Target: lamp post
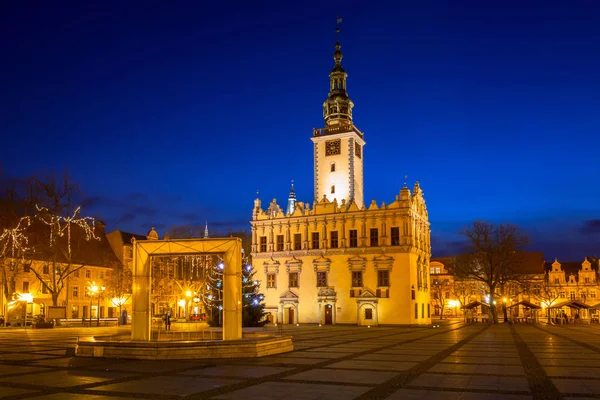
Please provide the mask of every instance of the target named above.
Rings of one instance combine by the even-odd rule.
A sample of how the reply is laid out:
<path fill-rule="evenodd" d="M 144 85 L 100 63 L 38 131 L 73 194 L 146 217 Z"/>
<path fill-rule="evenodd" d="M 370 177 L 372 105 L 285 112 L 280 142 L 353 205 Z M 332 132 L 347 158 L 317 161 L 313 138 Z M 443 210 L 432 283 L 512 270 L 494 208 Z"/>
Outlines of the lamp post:
<path fill-rule="evenodd" d="M 88 291 L 90 295 L 90 325 L 91 327 L 92 319 L 92 308 L 93 296 L 97 296 L 97 326 L 99 326 L 100 296 L 101 292 L 105 290 L 104 286 L 100 287 L 94 283 L 93 281 L 89 287 L 88 286 Z"/>
<path fill-rule="evenodd" d="M 507 310 L 506 301 L 507 303 L 507 299 L 505 296 L 503 299 L 503 306 L 504 322 L 508 322 Z"/>

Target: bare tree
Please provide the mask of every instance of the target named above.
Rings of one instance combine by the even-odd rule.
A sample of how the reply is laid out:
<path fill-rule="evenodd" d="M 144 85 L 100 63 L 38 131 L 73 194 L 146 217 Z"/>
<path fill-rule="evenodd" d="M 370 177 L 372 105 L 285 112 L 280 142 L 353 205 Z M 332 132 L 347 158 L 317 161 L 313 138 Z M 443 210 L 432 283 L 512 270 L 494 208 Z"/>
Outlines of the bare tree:
<path fill-rule="evenodd" d="M 29 259 L 38 261 L 42 265 L 32 265 L 31 270 L 44 288 L 51 294 L 52 302 L 54 306 L 58 305 L 58 299 L 70 276 L 87 265 L 79 260 L 75 259 L 74 254 L 81 253 L 80 248 L 88 241 L 102 239 L 94 233 L 95 222 L 93 218 L 81 216 L 81 207 L 73 205 L 73 201 L 79 193 L 79 185 L 74 182 L 67 171 L 60 176 L 51 173 L 34 177 L 34 184 L 41 205 L 36 205 L 35 224 L 31 226 L 30 235 L 35 245 Z M 111 255 L 107 254 L 105 258 L 109 259 Z"/>
<path fill-rule="evenodd" d="M 532 282 L 530 288 L 530 292 L 533 297 L 541 303 L 545 305 L 548 322 L 550 322 L 550 307 L 556 300 L 560 299 L 560 295 L 564 289 L 561 283 L 551 283 L 547 272 L 542 279 Z"/>
<path fill-rule="evenodd" d="M 113 269 L 112 273 L 106 283 L 106 294 L 110 299 L 112 304 L 119 309 L 118 320 L 119 322 L 122 312 L 122 307 L 132 295 L 132 285 L 133 281 L 132 277 L 132 273 L 130 269 L 119 266 Z"/>
<path fill-rule="evenodd" d="M 431 287 L 431 293 L 435 304 L 439 306 L 440 312 L 440 319 L 443 319 L 445 307 L 447 301 L 450 297 L 450 284 L 448 279 L 441 280 L 435 279 Z"/>
<path fill-rule="evenodd" d="M 495 300 L 504 294 L 505 285 L 511 282 L 517 282 L 523 277 L 518 268 L 523 262 L 521 248 L 528 243 L 528 238 L 513 224 L 501 224 L 495 225 L 485 221 L 475 221 L 471 226 L 464 229 L 459 233 L 467 239 L 467 253 L 456 257 L 455 270 L 456 275 L 461 278 L 470 279 L 483 283 L 489 295 L 489 303 L 494 323 L 498 323 L 498 318 Z"/>

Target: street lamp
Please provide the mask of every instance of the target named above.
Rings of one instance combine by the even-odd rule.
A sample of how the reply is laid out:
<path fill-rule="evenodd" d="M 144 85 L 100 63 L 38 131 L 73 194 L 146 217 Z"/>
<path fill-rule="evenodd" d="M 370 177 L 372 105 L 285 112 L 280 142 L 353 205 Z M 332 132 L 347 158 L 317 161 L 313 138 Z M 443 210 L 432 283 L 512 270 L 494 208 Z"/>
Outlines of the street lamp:
<path fill-rule="evenodd" d="M 92 282 L 88 289 L 90 296 L 90 324 L 91 326 L 92 316 L 92 306 L 93 296 L 97 296 L 97 326 L 99 326 L 99 321 L 100 299 L 100 295 L 105 289 L 104 285 L 100 287 L 93 282 Z"/>

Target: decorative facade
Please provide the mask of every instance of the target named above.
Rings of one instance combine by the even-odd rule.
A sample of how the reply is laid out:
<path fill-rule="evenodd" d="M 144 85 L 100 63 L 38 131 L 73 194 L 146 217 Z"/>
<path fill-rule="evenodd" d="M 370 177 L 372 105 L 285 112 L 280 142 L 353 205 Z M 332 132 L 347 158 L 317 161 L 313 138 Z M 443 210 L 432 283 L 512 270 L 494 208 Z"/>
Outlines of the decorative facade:
<path fill-rule="evenodd" d="M 323 105 L 325 127 L 313 130 L 314 158 L 314 200 L 312 204 L 298 201 L 292 185 L 285 212 L 274 198 L 264 210 L 260 198 L 255 200 L 252 215 L 252 257 L 265 299 L 269 320 L 274 323 L 293 324 L 303 323 L 376 325 L 381 324 L 430 324 L 429 281 L 430 233 L 427 208 L 418 181 L 411 192 L 405 185 L 390 204 L 371 202 L 367 207 L 364 203 L 363 184 L 364 134 L 354 125 L 352 115 L 353 103 L 348 96 L 346 83 L 347 75 L 341 64 L 342 56 L 340 43 L 336 43 L 334 55 L 335 65 L 330 74 L 329 94 Z"/>

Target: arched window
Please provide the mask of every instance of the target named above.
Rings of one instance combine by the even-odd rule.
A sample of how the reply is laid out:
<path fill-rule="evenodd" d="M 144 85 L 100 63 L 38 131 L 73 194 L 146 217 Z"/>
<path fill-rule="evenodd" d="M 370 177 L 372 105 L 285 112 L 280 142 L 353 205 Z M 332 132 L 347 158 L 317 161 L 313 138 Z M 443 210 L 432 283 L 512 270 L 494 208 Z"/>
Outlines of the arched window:
<path fill-rule="evenodd" d="M 336 167 L 335 162 L 332 162 L 330 166 L 330 172 L 334 172 L 336 171 Z"/>
<path fill-rule="evenodd" d="M 331 188 L 331 194 L 335 194 L 335 185 L 332 185 Z"/>

